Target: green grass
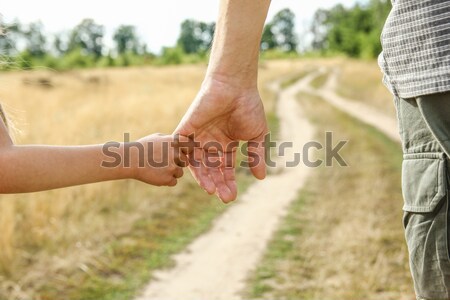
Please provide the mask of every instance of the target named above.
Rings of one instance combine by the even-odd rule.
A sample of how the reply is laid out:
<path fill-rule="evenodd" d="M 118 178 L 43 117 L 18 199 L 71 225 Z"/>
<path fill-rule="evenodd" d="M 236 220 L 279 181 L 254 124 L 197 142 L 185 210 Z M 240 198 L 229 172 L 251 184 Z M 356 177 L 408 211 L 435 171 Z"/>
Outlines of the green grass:
<path fill-rule="evenodd" d="M 346 167 L 322 167 L 315 169 L 297 198 L 291 206 L 287 215 L 271 241 L 259 266 L 249 279 L 247 287 L 243 294 L 245 299 L 284 299 L 288 300 L 315 299 L 398 299 L 402 296 L 409 295 L 413 296 L 409 275 L 406 250 L 401 223 L 401 213 L 402 200 L 400 188 L 400 179 L 402 154 L 400 146 L 375 129 L 333 108 L 319 98 L 304 94 L 300 97 L 305 113 L 317 128 L 316 140 L 323 142 L 325 131 L 333 131 L 335 140 L 349 140 L 341 154 L 350 166 Z M 323 158 L 321 153 L 317 158 Z"/>
<path fill-rule="evenodd" d="M 294 226 L 297 220 L 296 216 L 302 212 L 307 197 L 306 193 L 302 193 L 298 200 L 293 203 L 289 209 L 290 213 L 285 219 L 281 228 L 277 232 L 276 236 L 272 241 L 269 248 L 266 251 L 263 263 L 258 268 L 253 278 L 252 278 L 250 294 L 252 298 L 258 299 L 262 298 L 265 294 L 272 292 L 274 289 L 273 285 L 267 283 L 267 282 L 278 277 L 276 265 L 279 258 L 287 257 L 292 254 L 295 250 L 294 242 L 286 237 L 291 236 L 298 236 L 302 234 L 302 226 Z"/>

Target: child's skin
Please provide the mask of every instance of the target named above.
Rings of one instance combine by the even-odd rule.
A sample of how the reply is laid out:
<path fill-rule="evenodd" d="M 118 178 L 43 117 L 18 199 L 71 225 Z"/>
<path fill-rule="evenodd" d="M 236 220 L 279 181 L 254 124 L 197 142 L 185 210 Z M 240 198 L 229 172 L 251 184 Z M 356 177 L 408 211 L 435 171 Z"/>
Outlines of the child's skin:
<path fill-rule="evenodd" d="M 136 142 L 143 145 L 145 156 L 145 167 L 139 168 L 139 156 L 135 146 L 130 149 L 130 167 L 126 168 L 122 163 L 118 167 L 112 168 L 102 167 L 102 162 L 110 162 L 111 158 L 106 155 L 103 150 L 103 145 L 71 146 L 14 145 L 3 122 L 0 118 L 0 193 L 18 193 L 33 192 L 78 185 L 111 180 L 126 179 L 134 179 L 158 186 L 175 186 L 178 178 L 182 177 L 183 171 L 182 166 L 187 160 L 184 154 L 180 153 L 171 143 L 176 139 L 172 136 L 155 134 L 142 138 Z M 165 166 L 156 168 L 149 165 L 148 155 L 152 155 L 151 159 L 156 162 L 167 161 Z M 119 148 L 108 149 L 123 156 L 125 144 L 121 143 Z M 162 143 L 168 143 L 168 153 L 163 153 Z M 148 154 L 149 144 L 153 144 L 152 152 Z"/>

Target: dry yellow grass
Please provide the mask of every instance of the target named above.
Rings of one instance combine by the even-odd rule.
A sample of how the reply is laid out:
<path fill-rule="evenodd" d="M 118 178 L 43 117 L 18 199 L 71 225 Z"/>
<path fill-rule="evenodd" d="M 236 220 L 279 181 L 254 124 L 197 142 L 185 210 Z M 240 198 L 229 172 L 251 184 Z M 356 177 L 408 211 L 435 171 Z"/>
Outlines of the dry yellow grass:
<path fill-rule="evenodd" d="M 393 97 L 386 87 L 382 84 L 382 74 L 376 61 L 363 61 L 347 59 L 338 64 L 340 72 L 338 88 L 337 92 L 343 96 L 358 101 L 363 101 L 375 107 L 381 111 L 394 116 L 395 114 L 395 109 L 393 103 Z"/>
<path fill-rule="evenodd" d="M 152 187 L 136 182 L 127 181 L 103 183 L 32 194 L 0 196 L 0 298 L 20 299 L 37 297 L 36 291 L 40 289 L 52 279 L 51 284 L 64 286 L 70 279 L 64 274 L 80 272 L 89 273 L 88 264 L 101 264 L 106 244 L 122 234 L 132 231 L 135 221 L 155 215 L 170 213 L 172 203 L 196 203 L 210 199 L 197 189 L 189 175 L 174 189 Z M 205 69 L 202 64 L 174 67 L 155 67 L 74 71 L 61 73 L 45 71 L 0 73 L 0 97 L 22 133 L 17 136 L 18 143 L 57 144 L 61 145 L 99 143 L 114 140 L 122 140 L 124 132 L 130 133 L 132 140 L 154 132 L 171 133 L 199 88 Z M 302 61 L 275 61 L 264 63 L 260 71 L 261 91 L 268 114 L 273 110 L 274 96 L 264 87 L 268 81 L 297 72 L 311 63 Z M 71 285 L 80 284 L 75 280 Z"/>

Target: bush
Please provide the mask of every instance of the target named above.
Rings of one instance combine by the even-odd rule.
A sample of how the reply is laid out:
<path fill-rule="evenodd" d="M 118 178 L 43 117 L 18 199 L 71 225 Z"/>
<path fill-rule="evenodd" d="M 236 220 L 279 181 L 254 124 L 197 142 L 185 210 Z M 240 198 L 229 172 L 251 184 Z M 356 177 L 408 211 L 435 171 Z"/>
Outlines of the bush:
<path fill-rule="evenodd" d="M 261 58 L 264 59 L 289 59 L 298 58 L 299 56 L 299 54 L 298 53 L 294 51 L 288 52 L 278 49 L 270 49 L 272 50 L 267 50 L 262 52 L 261 54 Z"/>
<path fill-rule="evenodd" d="M 160 64 L 166 65 L 173 64 L 177 65 L 182 63 L 183 62 L 183 58 L 185 55 L 184 51 L 180 48 L 178 47 L 168 48 L 170 47 L 163 47 L 163 52 L 160 58 Z"/>
<path fill-rule="evenodd" d="M 75 49 L 70 52 L 64 56 L 62 57 L 60 65 L 62 69 L 68 69 L 78 67 L 82 68 L 86 68 L 95 66 L 95 62 L 96 62 L 95 58 L 93 56 L 84 54 L 81 49 Z"/>
<path fill-rule="evenodd" d="M 99 67 L 111 67 L 116 65 L 116 62 L 114 58 L 110 55 L 107 55 L 102 57 L 98 60 L 96 65 Z"/>
<path fill-rule="evenodd" d="M 43 66 L 53 69 L 59 69 L 60 67 L 60 58 L 55 57 L 55 56 L 48 54 L 47 54 L 39 61 L 40 62 L 36 65 Z"/>
<path fill-rule="evenodd" d="M 33 67 L 33 57 L 29 51 L 24 51 L 15 57 L 15 66 L 20 69 L 29 69 Z"/>

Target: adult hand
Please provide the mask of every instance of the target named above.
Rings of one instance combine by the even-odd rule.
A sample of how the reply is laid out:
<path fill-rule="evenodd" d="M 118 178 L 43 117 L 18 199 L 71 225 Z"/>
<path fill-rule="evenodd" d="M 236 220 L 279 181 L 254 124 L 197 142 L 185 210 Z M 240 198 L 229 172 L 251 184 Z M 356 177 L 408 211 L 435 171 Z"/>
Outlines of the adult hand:
<path fill-rule="evenodd" d="M 257 88 L 258 61 L 261 37 L 264 24 L 270 4 L 270 0 L 220 0 L 219 15 L 216 25 L 213 44 L 206 77 L 198 95 L 175 132 L 185 136 L 195 134 L 195 141 L 200 143 L 201 148 L 197 148 L 188 154 L 191 171 L 198 182 L 208 193 L 216 193 L 225 203 L 236 199 L 237 191 L 235 175 L 235 165 L 238 142 L 242 140 L 249 142 L 248 152 L 249 164 L 254 176 L 262 180 L 265 176 L 265 165 L 263 144 L 265 136 L 268 131 L 263 106 Z M 219 157 L 219 163 L 210 160 L 210 153 L 217 153 Z"/>
<path fill-rule="evenodd" d="M 199 93 L 175 131 L 182 136 L 189 136 L 194 134 L 194 138 L 200 145 L 188 154 L 191 172 L 201 187 L 211 194 L 215 194 L 226 203 L 234 200 L 237 195 L 237 190 L 235 174 L 236 160 L 236 153 L 240 141 L 249 141 L 247 159 L 251 170 L 254 176 L 259 179 L 263 179 L 266 174 L 263 143 L 268 130 L 263 106 L 256 86 L 243 88 L 226 81 L 226 79 L 207 77 L 204 82 Z M 211 154 L 220 159 L 211 159 Z"/>

